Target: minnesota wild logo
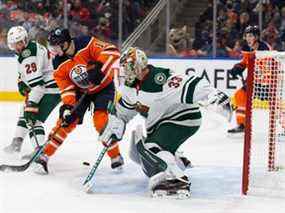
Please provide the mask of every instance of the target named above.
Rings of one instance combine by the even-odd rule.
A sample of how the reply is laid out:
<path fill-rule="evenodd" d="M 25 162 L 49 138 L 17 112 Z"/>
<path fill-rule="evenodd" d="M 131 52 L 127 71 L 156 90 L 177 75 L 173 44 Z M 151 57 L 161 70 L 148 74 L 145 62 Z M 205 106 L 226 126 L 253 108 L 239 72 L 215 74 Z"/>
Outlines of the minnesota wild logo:
<path fill-rule="evenodd" d="M 158 73 L 154 76 L 154 80 L 156 84 L 161 85 L 162 85 L 166 82 L 167 78 L 165 74 L 161 72 L 159 73 Z"/>
<path fill-rule="evenodd" d="M 28 49 L 24 50 L 22 53 L 22 57 L 25 58 L 29 57 L 31 55 L 31 51 Z"/>

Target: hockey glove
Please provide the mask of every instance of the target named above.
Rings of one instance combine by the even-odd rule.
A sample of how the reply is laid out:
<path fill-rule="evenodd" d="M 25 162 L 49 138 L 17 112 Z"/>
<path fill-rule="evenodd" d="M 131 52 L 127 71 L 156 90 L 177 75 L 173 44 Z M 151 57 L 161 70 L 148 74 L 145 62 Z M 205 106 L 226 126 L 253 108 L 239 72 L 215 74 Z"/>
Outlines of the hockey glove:
<path fill-rule="evenodd" d="M 39 109 L 38 104 L 37 104 L 33 102 L 29 101 L 26 105 L 24 109 L 24 117 L 26 120 L 28 124 L 32 124 L 33 125 L 35 124 L 37 119 L 37 115 L 39 111 Z"/>
<path fill-rule="evenodd" d="M 95 62 L 93 63 L 89 66 L 93 68 L 88 68 L 88 81 L 93 84 L 98 85 L 99 85 L 101 81 L 104 77 L 104 75 L 101 71 L 101 69 L 103 65 L 101 62 Z"/>
<path fill-rule="evenodd" d="M 115 116 L 116 115 L 109 114 L 108 117 L 108 122 L 103 130 L 100 134 L 99 137 L 99 141 L 106 142 L 107 142 L 111 139 L 114 141 L 119 141 L 122 139 L 125 129 L 125 123 L 120 119 Z"/>
<path fill-rule="evenodd" d="M 18 84 L 18 89 L 19 93 L 23 96 L 27 95 L 30 91 L 30 89 L 27 84 L 22 81 L 19 81 Z"/>
<path fill-rule="evenodd" d="M 243 72 L 245 68 L 245 66 L 239 63 L 240 64 L 236 64 L 230 71 L 229 69 L 229 73 L 233 79 L 236 79 L 234 80 L 238 79 L 238 76 L 242 76 Z"/>
<path fill-rule="evenodd" d="M 65 104 L 60 107 L 60 119 L 62 119 L 62 123 L 61 126 L 63 127 L 67 127 L 76 120 L 77 116 L 75 112 L 73 113 L 71 112 L 73 108 L 73 106 L 71 105 Z"/>

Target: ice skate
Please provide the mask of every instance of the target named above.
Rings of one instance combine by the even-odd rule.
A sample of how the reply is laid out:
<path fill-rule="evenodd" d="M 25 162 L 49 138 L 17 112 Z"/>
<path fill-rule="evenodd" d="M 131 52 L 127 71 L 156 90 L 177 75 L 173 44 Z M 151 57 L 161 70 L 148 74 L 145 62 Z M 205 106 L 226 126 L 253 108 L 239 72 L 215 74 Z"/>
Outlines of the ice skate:
<path fill-rule="evenodd" d="M 157 184 L 152 190 L 152 197 L 170 197 L 178 199 L 185 199 L 190 197 L 190 186 L 191 184 L 189 180 L 186 176 L 182 176 L 184 177 L 178 179 L 164 180 Z"/>
<path fill-rule="evenodd" d="M 123 169 L 124 161 L 123 157 L 120 155 L 116 156 L 118 157 L 111 158 L 111 168 L 115 170 L 118 170 L 119 171 Z"/>
<path fill-rule="evenodd" d="M 243 134 L 245 129 L 244 125 L 242 124 L 234 128 L 230 129 L 227 131 L 229 135 L 234 135 Z"/>
<path fill-rule="evenodd" d="M 18 153 L 22 150 L 21 149 L 23 142 L 23 138 L 17 137 L 18 138 L 14 138 L 11 143 L 10 145 L 6 146 L 3 150 L 4 152 L 8 154 Z"/>
<path fill-rule="evenodd" d="M 44 154 L 41 154 L 35 161 L 34 169 L 35 173 L 42 174 L 46 174 L 50 173 L 48 171 L 48 156 Z"/>

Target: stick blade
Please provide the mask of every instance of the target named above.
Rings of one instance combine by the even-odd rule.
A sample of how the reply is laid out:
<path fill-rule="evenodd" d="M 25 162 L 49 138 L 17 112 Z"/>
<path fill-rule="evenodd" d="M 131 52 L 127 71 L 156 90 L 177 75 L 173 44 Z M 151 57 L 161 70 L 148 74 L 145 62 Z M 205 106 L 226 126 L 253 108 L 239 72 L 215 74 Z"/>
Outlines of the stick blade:
<path fill-rule="evenodd" d="M 5 165 L 7 164 L 0 165 L 0 171 L 5 172 L 11 171 L 12 172 L 20 172 L 24 171 L 29 167 L 30 163 L 26 163 L 28 164 L 20 165 Z"/>
<path fill-rule="evenodd" d="M 88 181 L 83 184 L 84 191 L 89 194 L 92 194 L 93 192 L 93 190 L 94 182 L 91 180 Z"/>

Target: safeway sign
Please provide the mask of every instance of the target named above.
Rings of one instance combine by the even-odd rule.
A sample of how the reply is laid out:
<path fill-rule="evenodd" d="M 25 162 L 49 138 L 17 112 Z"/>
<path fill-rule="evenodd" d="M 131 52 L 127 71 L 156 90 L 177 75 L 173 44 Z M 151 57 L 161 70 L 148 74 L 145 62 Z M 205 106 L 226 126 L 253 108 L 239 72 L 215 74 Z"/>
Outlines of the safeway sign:
<path fill-rule="evenodd" d="M 168 58 L 170 59 L 149 59 L 149 63 L 155 65 L 153 66 L 158 66 L 171 69 L 177 73 L 183 73 L 187 74 L 194 71 L 198 75 L 205 78 L 215 87 L 225 92 L 230 95 L 234 92 L 236 88 L 242 87 L 242 80 L 235 80 L 231 78 L 228 72 L 235 64 L 239 62 L 239 60 L 232 60 L 212 59 L 214 60 L 206 59 L 174 59 Z"/>

